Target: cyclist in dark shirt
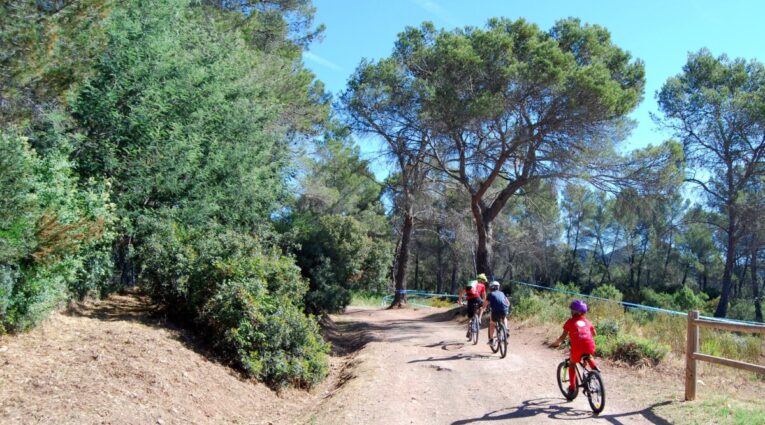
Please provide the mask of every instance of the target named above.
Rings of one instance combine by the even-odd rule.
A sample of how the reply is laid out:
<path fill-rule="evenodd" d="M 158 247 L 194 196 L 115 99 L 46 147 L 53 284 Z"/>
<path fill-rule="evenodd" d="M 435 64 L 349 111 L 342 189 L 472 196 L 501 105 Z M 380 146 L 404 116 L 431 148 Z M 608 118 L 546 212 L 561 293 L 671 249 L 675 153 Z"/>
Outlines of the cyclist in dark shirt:
<path fill-rule="evenodd" d="M 494 322 L 502 320 L 506 330 L 507 328 L 507 317 L 509 313 L 509 300 L 501 290 L 499 282 L 493 280 L 489 286 L 489 294 L 487 298 L 491 309 L 490 322 L 488 330 L 489 340 L 490 345 L 492 342 L 494 331 Z"/>

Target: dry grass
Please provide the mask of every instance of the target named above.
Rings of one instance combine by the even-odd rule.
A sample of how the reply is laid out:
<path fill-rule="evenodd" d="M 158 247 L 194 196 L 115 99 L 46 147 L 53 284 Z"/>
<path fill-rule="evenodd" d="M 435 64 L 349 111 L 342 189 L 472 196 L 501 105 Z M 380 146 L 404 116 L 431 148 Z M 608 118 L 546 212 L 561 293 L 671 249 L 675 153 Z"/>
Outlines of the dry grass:
<path fill-rule="evenodd" d="M 0 341 L 0 422 L 7 424 L 246 424 L 293 423 L 293 417 L 316 402 L 318 395 L 293 390 L 279 395 L 260 384 L 245 380 L 236 372 L 210 358 L 189 332 L 170 326 L 153 314 L 154 310 L 147 300 L 133 294 L 112 297 L 102 302 L 78 304 L 68 313 L 57 313 L 32 332 L 16 336 L 5 336 Z M 335 368 L 341 367 L 335 358 Z"/>

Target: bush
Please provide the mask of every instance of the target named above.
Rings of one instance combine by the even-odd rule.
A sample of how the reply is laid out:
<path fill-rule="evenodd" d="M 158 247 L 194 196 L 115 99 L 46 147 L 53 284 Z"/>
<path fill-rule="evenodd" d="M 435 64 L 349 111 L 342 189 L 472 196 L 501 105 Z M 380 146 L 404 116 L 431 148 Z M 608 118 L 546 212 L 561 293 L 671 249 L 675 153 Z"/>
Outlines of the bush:
<path fill-rule="evenodd" d="M 709 297 L 703 292 L 696 294 L 690 288 L 683 286 L 674 294 L 673 307 L 680 311 L 686 312 L 691 310 L 702 309 Z"/>
<path fill-rule="evenodd" d="M 512 316 L 521 320 L 529 320 L 535 323 L 553 323 L 561 325 L 570 317 L 567 300 L 560 294 L 550 293 L 541 296 L 531 292 L 526 295 L 522 294 L 517 294 L 517 302 L 512 308 Z"/>
<path fill-rule="evenodd" d="M 619 335 L 620 329 L 620 324 L 615 320 L 608 319 L 604 319 L 595 322 L 594 327 L 595 325 L 597 335 L 600 335 L 606 337 L 615 337 Z"/>
<path fill-rule="evenodd" d="M 350 305 L 359 306 L 366 306 L 379 307 L 382 303 L 384 297 L 384 293 L 379 293 L 362 291 L 358 291 L 353 293 Z"/>
<path fill-rule="evenodd" d="M 319 335 L 318 325 L 312 317 L 306 317 L 287 295 L 269 296 L 265 288 L 268 284 L 255 280 L 236 282 L 226 282 L 204 307 L 201 318 L 216 337 L 215 345 L 250 376 L 277 388 L 288 384 L 300 387 L 309 387 L 319 382 L 327 375 L 328 365 L 326 356 L 328 348 Z"/>
<path fill-rule="evenodd" d="M 645 288 L 641 289 L 640 294 L 643 303 L 651 306 L 678 311 L 685 312 L 697 309 L 704 309 L 709 297 L 704 293 L 695 294 L 689 287 L 681 287 L 675 293 L 661 292 L 657 292 L 649 288 Z"/>
<path fill-rule="evenodd" d="M 136 255 L 142 263 L 141 285 L 157 300 L 163 303 L 176 317 L 196 324 L 204 330 L 204 335 L 223 357 L 243 370 L 245 374 L 276 388 L 288 385 L 307 387 L 318 382 L 327 375 L 327 346 L 320 337 L 315 319 L 302 313 L 303 303 L 308 286 L 292 259 L 283 255 L 277 250 L 263 249 L 253 237 L 214 226 L 204 230 L 186 228 L 169 219 L 145 220 L 146 243 L 137 248 Z"/>
<path fill-rule="evenodd" d="M 701 351 L 707 354 L 720 357 L 737 359 L 755 363 L 759 362 L 761 354 L 763 340 L 761 336 L 754 336 L 742 335 L 732 332 L 709 329 L 701 329 L 700 342 L 701 340 Z"/>
<path fill-rule="evenodd" d="M 110 276 L 109 246 L 113 237 L 111 230 L 114 220 L 113 206 L 109 201 L 107 185 L 91 181 L 81 184 L 72 176 L 72 165 L 68 159 L 71 150 L 66 139 L 56 140 L 50 147 L 44 157 L 39 157 L 25 139 L 0 132 L 0 251 L 0 332 L 26 331 L 68 299 L 84 295 L 105 286 Z"/>
<path fill-rule="evenodd" d="M 300 247 L 296 254 L 298 263 L 304 275 L 310 282 L 310 287 L 306 302 L 309 311 L 316 313 L 342 311 L 351 301 L 351 291 L 360 290 L 382 292 L 385 288 L 391 260 L 392 248 L 388 242 L 377 240 L 369 236 L 366 225 L 352 217 L 340 215 L 325 215 L 317 217 L 309 213 L 296 217 L 296 242 Z"/>
<path fill-rule="evenodd" d="M 611 285 L 603 285 L 594 289 L 591 294 L 592 296 L 609 299 L 610 300 L 619 302 L 623 300 L 623 296 L 622 292 L 618 290 L 615 286 Z"/>
<path fill-rule="evenodd" d="M 672 294 L 661 292 L 657 292 L 650 288 L 642 288 L 640 291 L 640 298 L 639 303 L 655 307 L 667 309 L 674 309 L 674 298 Z"/>
<path fill-rule="evenodd" d="M 669 348 L 662 344 L 657 342 L 633 336 L 622 336 L 615 338 L 599 335 L 595 339 L 597 347 L 597 351 L 601 356 L 624 362 L 634 366 L 639 365 L 648 365 L 652 366 L 658 364 L 666 355 L 669 351 Z"/>

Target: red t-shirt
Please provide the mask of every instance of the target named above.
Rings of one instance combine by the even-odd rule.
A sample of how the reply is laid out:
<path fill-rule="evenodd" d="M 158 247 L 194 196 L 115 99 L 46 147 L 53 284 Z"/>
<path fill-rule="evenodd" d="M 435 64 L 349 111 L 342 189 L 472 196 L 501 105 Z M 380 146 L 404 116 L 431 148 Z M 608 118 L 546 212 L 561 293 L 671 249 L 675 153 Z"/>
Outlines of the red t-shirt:
<path fill-rule="evenodd" d="M 594 336 L 595 331 L 593 326 L 586 317 L 583 316 L 571 317 L 563 326 L 563 329 L 568 332 L 571 342 L 572 352 L 576 352 L 586 354 L 593 354 L 595 350 Z"/>
<path fill-rule="evenodd" d="M 486 291 L 485 286 L 482 282 L 478 282 L 475 288 L 467 288 L 466 291 L 466 297 L 468 300 L 475 299 L 481 297 Z"/>

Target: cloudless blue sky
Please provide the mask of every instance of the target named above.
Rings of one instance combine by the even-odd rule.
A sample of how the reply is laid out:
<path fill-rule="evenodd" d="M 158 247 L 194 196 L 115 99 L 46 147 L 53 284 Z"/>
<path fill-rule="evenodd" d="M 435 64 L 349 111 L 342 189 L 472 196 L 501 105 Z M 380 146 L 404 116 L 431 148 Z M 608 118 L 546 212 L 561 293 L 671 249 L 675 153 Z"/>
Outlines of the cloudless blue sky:
<path fill-rule="evenodd" d="M 327 25 L 323 41 L 312 44 L 304 57 L 305 64 L 325 84 L 328 91 L 336 95 L 343 91 L 347 80 L 362 58 L 379 59 L 390 55 L 397 35 L 407 26 L 417 26 L 424 21 L 431 21 L 439 28 L 451 29 L 466 26 L 483 27 L 489 18 L 503 16 L 511 19 L 524 18 L 547 32 L 558 19 L 576 16 L 586 23 L 604 26 L 610 31 L 613 43 L 645 62 L 646 88 L 643 101 L 631 117 L 639 123 L 624 146 L 633 148 L 659 143 L 670 136 L 657 129 L 649 116 L 650 112 L 659 113 L 654 94 L 668 78 L 679 73 L 689 54 L 706 46 L 715 56 L 726 54 L 732 58 L 741 57 L 765 62 L 765 1 L 753 0 L 652 0 L 634 1 L 604 0 L 525 0 L 313 0 L 317 10 L 315 22 Z M 362 141 L 362 150 L 370 157 L 372 149 L 367 141 Z"/>

